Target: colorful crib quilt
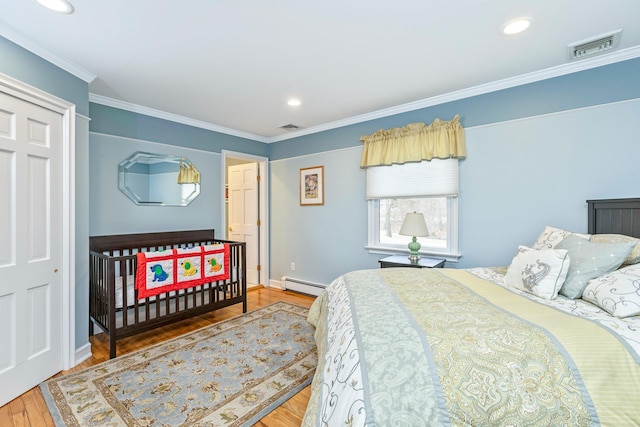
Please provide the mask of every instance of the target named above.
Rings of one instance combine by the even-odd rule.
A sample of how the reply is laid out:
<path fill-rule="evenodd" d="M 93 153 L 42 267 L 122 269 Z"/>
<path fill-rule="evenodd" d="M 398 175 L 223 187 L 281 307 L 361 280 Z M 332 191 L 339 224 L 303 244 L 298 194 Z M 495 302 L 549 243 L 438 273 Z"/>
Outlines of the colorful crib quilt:
<path fill-rule="evenodd" d="M 229 279 L 229 244 L 216 244 L 183 249 L 171 249 L 154 252 L 141 252 L 137 254 L 136 287 L 138 294 L 138 300 L 163 293 L 188 288 L 219 280 Z"/>

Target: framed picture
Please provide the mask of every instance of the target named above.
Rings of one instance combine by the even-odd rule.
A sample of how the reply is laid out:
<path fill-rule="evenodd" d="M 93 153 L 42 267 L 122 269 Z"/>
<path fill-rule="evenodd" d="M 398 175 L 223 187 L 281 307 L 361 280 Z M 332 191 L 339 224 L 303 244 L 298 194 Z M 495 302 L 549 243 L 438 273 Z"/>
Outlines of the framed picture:
<path fill-rule="evenodd" d="M 302 168 L 300 170 L 300 206 L 323 205 L 324 203 L 324 166 L 314 166 L 316 167 Z"/>

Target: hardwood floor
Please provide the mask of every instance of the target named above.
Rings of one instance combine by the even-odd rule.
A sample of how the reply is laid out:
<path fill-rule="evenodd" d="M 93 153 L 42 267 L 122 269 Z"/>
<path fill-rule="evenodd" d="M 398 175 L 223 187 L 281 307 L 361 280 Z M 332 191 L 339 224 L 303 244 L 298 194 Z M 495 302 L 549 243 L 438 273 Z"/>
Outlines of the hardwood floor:
<path fill-rule="evenodd" d="M 129 353 L 148 346 L 238 315 L 243 314 L 240 304 L 167 326 L 126 338 L 118 341 L 118 355 Z M 35 387 L 7 404 L 0 408 L 0 427 L 21 426 L 37 427 L 54 425 L 39 387 Z M 292 427 L 300 425 L 310 396 L 310 386 L 307 387 L 259 421 L 255 426 L 264 427 Z M 258 288 L 247 293 L 248 310 L 253 310 L 277 301 L 285 301 L 307 307 L 312 304 L 314 297 L 287 291 L 269 288 Z M 56 375 L 62 375 L 95 365 L 108 359 L 109 353 L 106 337 L 103 333 L 91 337 L 92 357 L 72 369 Z"/>

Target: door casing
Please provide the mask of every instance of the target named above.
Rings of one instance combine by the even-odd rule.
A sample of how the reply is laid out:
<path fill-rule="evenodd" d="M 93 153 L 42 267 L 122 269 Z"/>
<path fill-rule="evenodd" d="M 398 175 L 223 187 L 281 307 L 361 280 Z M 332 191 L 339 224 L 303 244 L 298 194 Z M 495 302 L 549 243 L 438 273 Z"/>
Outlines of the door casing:
<path fill-rule="evenodd" d="M 227 158 L 241 159 L 258 163 L 258 169 L 260 177 L 259 190 L 259 217 L 262 224 L 258 227 L 259 237 L 259 256 L 261 268 L 259 275 L 259 283 L 265 286 L 269 286 L 269 254 L 268 250 L 269 246 L 269 219 L 268 180 L 269 176 L 268 171 L 268 158 L 244 153 L 225 150 L 221 150 L 222 160 L 221 169 L 222 177 L 221 181 L 223 186 L 221 193 L 221 198 L 222 222 L 223 228 L 227 221 L 227 216 L 225 206 L 225 190 L 227 166 Z M 224 232 L 226 236 L 226 228 Z"/>

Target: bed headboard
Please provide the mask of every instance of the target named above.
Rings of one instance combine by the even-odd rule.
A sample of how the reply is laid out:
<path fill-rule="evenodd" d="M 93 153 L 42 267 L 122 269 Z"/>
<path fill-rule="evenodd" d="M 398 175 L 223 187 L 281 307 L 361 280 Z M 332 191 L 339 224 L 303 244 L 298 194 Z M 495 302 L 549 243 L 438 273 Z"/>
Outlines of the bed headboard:
<path fill-rule="evenodd" d="M 640 238 L 640 198 L 630 198 L 628 199 L 617 199 L 587 200 L 588 208 L 588 234 L 621 234 Z"/>

